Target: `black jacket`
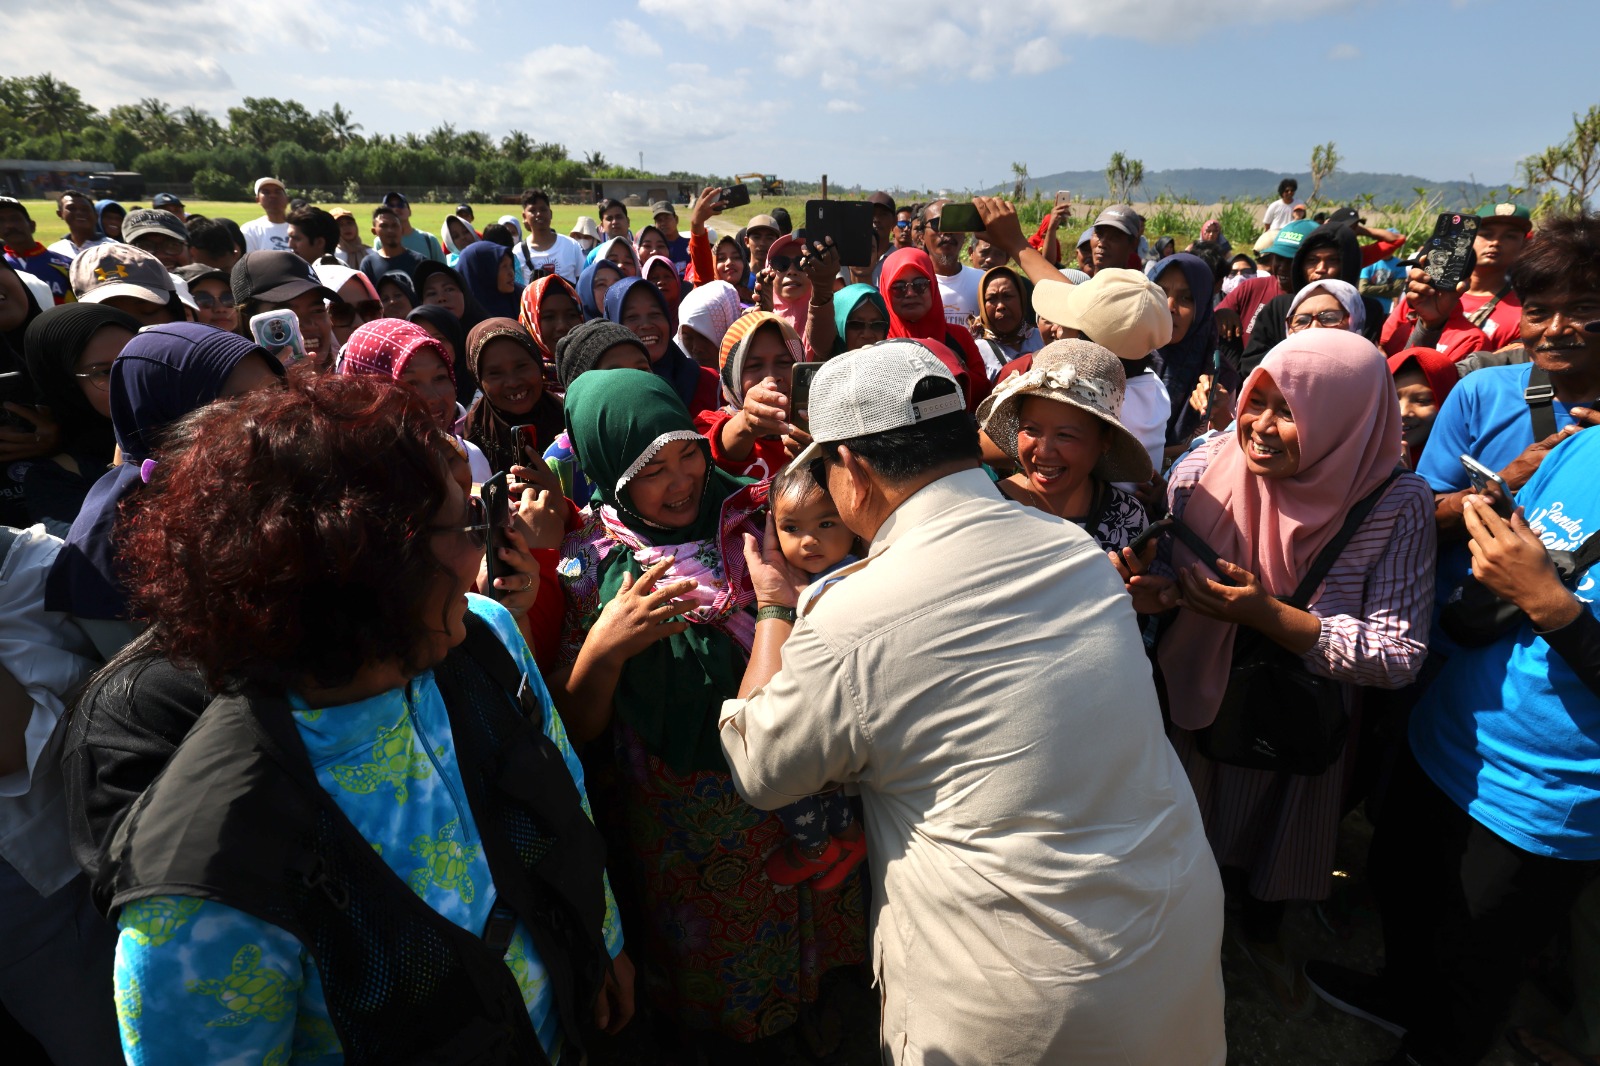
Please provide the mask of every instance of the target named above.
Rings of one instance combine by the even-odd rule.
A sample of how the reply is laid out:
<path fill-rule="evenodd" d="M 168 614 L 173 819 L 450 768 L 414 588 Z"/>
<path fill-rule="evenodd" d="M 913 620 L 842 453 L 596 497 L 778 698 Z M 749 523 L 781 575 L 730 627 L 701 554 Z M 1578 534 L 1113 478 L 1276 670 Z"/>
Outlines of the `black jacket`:
<path fill-rule="evenodd" d="M 1340 279 L 1358 289 L 1362 262 L 1360 242 L 1353 230 L 1346 224 L 1324 224 L 1305 237 L 1292 263 L 1289 291 L 1273 298 L 1260 309 L 1250 340 L 1243 353 L 1241 368 L 1246 375 L 1259 364 L 1267 352 L 1287 336 L 1286 317 L 1295 294 L 1307 284 L 1305 262 L 1309 253 L 1319 248 L 1337 247 L 1341 254 Z M 1362 296 L 1367 319 L 1362 334 L 1374 344 L 1378 343 L 1386 316 L 1380 303 L 1371 297 Z"/>

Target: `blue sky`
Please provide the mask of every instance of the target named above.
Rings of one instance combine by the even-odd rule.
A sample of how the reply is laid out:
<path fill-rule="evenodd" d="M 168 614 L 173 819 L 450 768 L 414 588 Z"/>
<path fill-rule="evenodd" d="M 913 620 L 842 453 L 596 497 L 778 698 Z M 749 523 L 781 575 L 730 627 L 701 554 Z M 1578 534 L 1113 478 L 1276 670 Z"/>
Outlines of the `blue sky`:
<path fill-rule="evenodd" d="M 218 113 L 245 95 L 292 96 L 316 110 L 340 101 L 370 133 L 423 130 L 443 120 L 501 135 L 513 128 L 621 162 L 705 172 L 759 171 L 873 187 L 974 187 L 1008 180 L 1011 161 L 1025 161 L 1033 175 L 1101 167 L 1114 149 L 1144 160 L 1147 169 L 1232 166 L 1304 171 L 1312 144 L 1335 140 L 1348 170 L 1398 171 L 1438 180 L 1510 181 L 1518 159 L 1563 138 L 1573 113 L 1600 101 L 1593 45 L 1600 32 L 1597 0 L 971 0 L 628 0 L 607 4 L 522 0 L 323 0 L 303 5 L 271 0 L 55 0 L 9 11 L 7 31 L 28 45 L 5 50 L 0 75 L 54 72 L 102 108 L 150 95 Z"/>

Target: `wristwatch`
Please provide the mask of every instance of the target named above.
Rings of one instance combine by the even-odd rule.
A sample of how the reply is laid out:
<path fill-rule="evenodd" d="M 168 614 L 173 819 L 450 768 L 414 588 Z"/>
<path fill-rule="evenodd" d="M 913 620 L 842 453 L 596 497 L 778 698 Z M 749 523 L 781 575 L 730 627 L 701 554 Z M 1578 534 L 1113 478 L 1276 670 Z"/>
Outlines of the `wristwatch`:
<path fill-rule="evenodd" d="M 767 605 L 759 608 L 756 615 L 757 623 L 772 619 L 783 621 L 792 624 L 796 621 L 797 613 L 794 607 L 780 605 Z"/>

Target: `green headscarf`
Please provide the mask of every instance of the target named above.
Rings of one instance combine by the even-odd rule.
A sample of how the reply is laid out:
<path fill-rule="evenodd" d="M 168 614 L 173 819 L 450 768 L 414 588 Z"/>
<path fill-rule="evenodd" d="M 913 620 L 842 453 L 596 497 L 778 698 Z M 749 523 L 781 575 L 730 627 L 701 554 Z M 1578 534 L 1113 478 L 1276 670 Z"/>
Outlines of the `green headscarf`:
<path fill-rule="evenodd" d="M 834 294 L 834 314 L 836 329 L 836 336 L 833 355 L 843 354 L 845 350 L 846 321 L 864 299 L 874 304 L 883 315 L 885 322 L 889 321 L 889 313 L 884 298 L 877 288 L 871 285 L 856 283 L 845 287 Z"/>
<path fill-rule="evenodd" d="M 711 459 L 709 444 L 694 428 L 690 415 L 671 386 L 653 373 L 628 368 L 586 373 L 573 382 L 564 399 L 568 433 L 577 459 L 601 501 L 616 510 L 626 527 L 648 543 L 671 544 L 703 540 L 716 545 L 723 502 L 749 482 L 719 469 Z M 728 771 L 716 728 L 722 702 L 737 695 L 747 657 L 736 641 L 718 626 L 692 623 L 685 632 L 653 643 L 624 664 L 614 698 L 615 713 L 639 734 L 647 749 L 679 773 L 701 770 Z M 708 474 L 696 521 L 688 528 L 668 530 L 653 526 L 633 512 L 625 488 L 619 493 L 616 485 L 641 457 L 655 454 L 666 442 L 698 438 L 706 455 Z M 638 578 L 645 570 L 626 546 L 618 545 L 598 563 L 599 602 L 602 606 L 616 597 L 626 573 Z"/>

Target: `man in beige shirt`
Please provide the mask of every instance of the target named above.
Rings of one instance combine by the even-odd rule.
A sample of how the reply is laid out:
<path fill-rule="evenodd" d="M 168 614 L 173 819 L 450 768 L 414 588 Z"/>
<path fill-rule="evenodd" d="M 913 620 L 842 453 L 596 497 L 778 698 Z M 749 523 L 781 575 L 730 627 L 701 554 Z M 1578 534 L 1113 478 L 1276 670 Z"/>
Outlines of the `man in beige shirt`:
<path fill-rule="evenodd" d="M 874 905 L 874 969 L 883 997 L 882 1043 L 893 1063 L 1173 1066 L 1223 1063 L 1222 890 L 1189 785 L 1166 739 L 1134 615 L 1119 579 L 1091 539 L 1074 525 L 1003 499 L 979 467 L 977 433 L 952 376 L 927 349 L 911 341 L 890 341 L 831 360 L 812 381 L 809 417 L 815 444 L 797 459 L 819 474 L 846 525 L 872 545 L 867 557 L 806 598 L 803 618 L 794 619 L 800 575 L 786 566 L 769 525 L 766 552 L 746 551 L 760 606 L 755 643 L 740 698 L 724 705 L 721 737 L 738 790 L 757 808 L 774 809 L 837 784 L 855 783 L 864 801 Z"/>

